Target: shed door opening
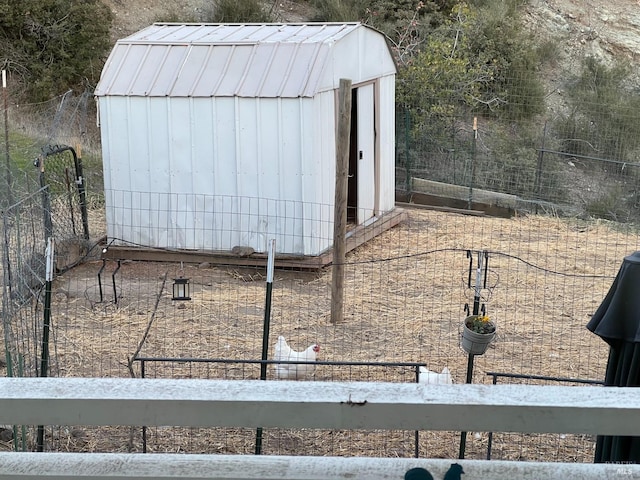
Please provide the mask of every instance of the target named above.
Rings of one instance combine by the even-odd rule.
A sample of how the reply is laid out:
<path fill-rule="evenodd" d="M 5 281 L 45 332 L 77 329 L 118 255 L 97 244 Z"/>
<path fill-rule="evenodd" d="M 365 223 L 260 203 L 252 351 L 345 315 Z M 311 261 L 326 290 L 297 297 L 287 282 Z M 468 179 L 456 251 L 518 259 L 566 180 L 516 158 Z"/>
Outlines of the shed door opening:
<path fill-rule="evenodd" d="M 375 133 L 374 110 L 374 84 L 368 84 L 352 90 L 351 128 L 350 141 L 349 169 L 347 211 L 347 221 L 360 224 L 374 216 L 376 194 L 375 173 Z"/>

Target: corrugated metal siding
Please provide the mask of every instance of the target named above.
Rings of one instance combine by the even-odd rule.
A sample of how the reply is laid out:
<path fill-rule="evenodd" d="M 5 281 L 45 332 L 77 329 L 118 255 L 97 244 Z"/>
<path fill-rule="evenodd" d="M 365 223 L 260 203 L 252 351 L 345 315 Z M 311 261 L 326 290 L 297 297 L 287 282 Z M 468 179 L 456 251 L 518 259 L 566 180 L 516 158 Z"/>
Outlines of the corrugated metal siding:
<path fill-rule="evenodd" d="M 335 193 L 336 155 L 336 124 L 326 120 L 337 118 L 336 107 L 336 95 L 334 91 L 319 93 L 314 99 L 313 125 L 314 133 L 311 140 L 315 157 L 312 159 L 316 163 L 315 200 L 317 210 L 313 218 L 319 219 L 309 233 L 307 241 L 312 242 L 314 252 L 323 252 L 332 246 Z"/>
<path fill-rule="evenodd" d="M 313 255 L 329 247 L 331 205 L 320 203 L 327 190 L 324 180 L 332 181 L 331 166 L 322 161 L 322 149 L 315 150 L 314 145 L 332 145 L 333 129 L 316 114 L 315 99 L 266 99 L 218 98 L 207 101 L 191 98 L 115 97 L 104 99 L 101 109 L 103 119 L 102 138 L 105 154 L 105 183 L 109 238 L 157 247 L 193 249 L 229 250 L 236 245 L 246 245 L 265 252 L 269 238 L 275 238 L 279 252 Z"/>
<path fill-rule="evenodd" d="M 340 78 L 351 78 L 354 83 L 370 80 L 382 74 L 396 73 L 385 39 L 378 33 L 357 23 L 342 24 L 188 25 L 156 24 L 117 42 L 107 61 L 95 93 L 98 97 L 110 95 L 149 96 L 190 96 L 201 97 L 224 96 L 259 97 L 311 97 L 320 92 L 336 88 Z M 376 62 L 364 61 L 366 49 L 366 57 L 373 55 Z M 344 47 L 334 48 L 338 42 L 345 42 Z"/>
<path fill-rule="evenodd" d="M 360 24 L 356 22 L 348 23 L 294 23 L 270 24 L 192 24 L 156 23 L 121 40 L 122 44 L 140 42 L 144 43 L 185 44 L 200 44 L 277 43 L 287 42 L 294 43 L 311 42 L 315 43 L 338 39 L 356 29 Z"/>

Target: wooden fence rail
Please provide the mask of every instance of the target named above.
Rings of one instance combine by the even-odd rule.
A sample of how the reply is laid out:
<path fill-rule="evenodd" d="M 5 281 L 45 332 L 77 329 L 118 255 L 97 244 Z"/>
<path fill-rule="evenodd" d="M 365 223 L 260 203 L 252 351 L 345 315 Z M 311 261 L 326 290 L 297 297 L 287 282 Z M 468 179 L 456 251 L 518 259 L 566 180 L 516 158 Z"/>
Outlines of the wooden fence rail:
<path fill-rule="evenodd" d="M 440 385 L 373 383 L 199 380 L 50 378 L 2 378 L 0 382 L 0 425 L 103 425 L 357 429 L 444 430 L 540 433 L 575 433 L 640 436 L 640 389 L 584 386 L 577 387 L 518 385 Z M 69 478 L 114 479 L 170 478 L 191 479 L 402 479 L 409 468 L 420 466 L 428 469 L 436 480 L 441 480 L 452 463 L 461 463 L 465 472 L 462 480 L 591 479 L 640 478 L 640 465 L 551 463 L 467 460 L 226 455 L 89 453 L 6 453 L 0 453 L 0 478 L 35 479 Z"/>

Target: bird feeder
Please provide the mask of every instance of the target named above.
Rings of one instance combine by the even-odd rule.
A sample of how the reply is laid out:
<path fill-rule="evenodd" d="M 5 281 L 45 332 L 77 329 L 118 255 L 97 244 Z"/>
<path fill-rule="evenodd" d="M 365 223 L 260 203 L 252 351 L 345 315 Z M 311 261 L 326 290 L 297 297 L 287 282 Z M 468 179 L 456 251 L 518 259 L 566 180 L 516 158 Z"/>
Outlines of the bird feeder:
<path fill-rule="evenodd" d="M 190 288 L 189 279 L 181 277 L 173 280 L 173 293 L 172 300 L 176 301 L 180 301 L 191 300 L 190 293 Z"/>

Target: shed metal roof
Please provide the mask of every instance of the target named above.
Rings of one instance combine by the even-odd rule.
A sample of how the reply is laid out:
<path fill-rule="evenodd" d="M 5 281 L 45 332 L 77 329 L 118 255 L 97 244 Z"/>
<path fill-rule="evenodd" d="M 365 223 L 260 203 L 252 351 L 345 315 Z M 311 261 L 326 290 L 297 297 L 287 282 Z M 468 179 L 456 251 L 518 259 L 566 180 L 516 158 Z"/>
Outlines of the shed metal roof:
<path fill-rule="evenodd" d="M 396 72 L 384 37 L 378 32 L 359 23 L 263 24 L 177 24 L 157 23 L 117 42 L 105 65 L 94 95 L 207 97 L 218 96 L 265 97 L 310 97 L 321 91 L 334 88 L 333 74 L 336 67 L 334 45 L 351 35 L 365 34 L 355 40 L 361 55 L 365 48 L 384 49 L 388 61 L 380 62 L 373 56 L 381 75 Z"/>

